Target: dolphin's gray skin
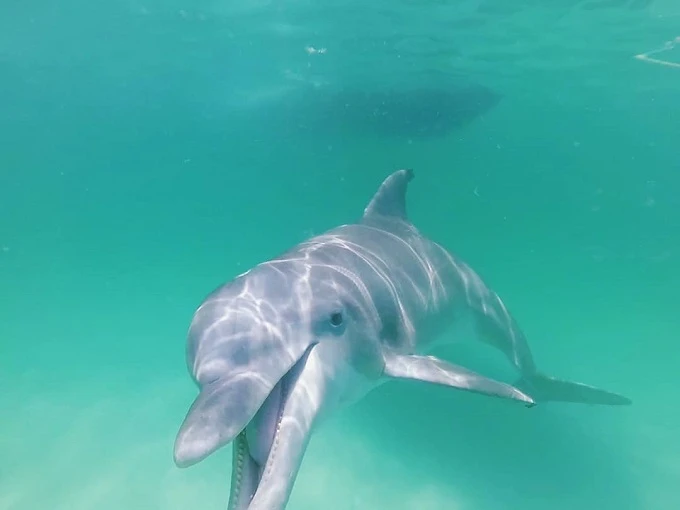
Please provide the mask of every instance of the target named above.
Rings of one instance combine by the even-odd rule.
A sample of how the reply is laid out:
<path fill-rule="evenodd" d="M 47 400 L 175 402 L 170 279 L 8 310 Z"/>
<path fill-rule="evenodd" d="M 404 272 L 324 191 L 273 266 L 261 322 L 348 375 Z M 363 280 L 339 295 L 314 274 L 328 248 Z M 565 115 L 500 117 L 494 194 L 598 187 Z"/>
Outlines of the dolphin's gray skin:
<path fill-rule="evenodd" d="M 175 461 L 180 468 L 194 464 L 233 440 L 233 468 L 229 510 L 284 510 L 314 426 L 337 407 L 354 401 L 383 382 L 393 378 L 412 379 L 524 402 L 529 407 L 537 401 L 557 400 L 598 404 L 629 404 L 629 399 L 582 384 L 556 380 L 538 373 L 522 331 L 499 298 L 469 266 L 423 235 L 407 219 L 405 201 L 407 185 L 414 175 L 411 170 L 399 170 L 387 178 L 365 210 L 361 222 L 341 226 L 303 242 L 277 258 L 262 263 L 211 293 L 196 311 L 188 333 L 187 364 L 200 390 L 177 435 L 174 452 Z M 480 338 L 504 352 L 520 374 L 521 390 L 425 354 L 437 341 L 455 341 L 453 333 L 469 323 Z"/>

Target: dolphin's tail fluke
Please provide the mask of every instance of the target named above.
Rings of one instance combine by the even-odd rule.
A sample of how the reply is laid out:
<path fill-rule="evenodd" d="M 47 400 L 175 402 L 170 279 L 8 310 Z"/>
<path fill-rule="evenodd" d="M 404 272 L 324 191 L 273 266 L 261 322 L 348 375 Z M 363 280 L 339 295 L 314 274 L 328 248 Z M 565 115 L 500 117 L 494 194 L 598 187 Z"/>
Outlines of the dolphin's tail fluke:
<path fill-rule="evenodd" d="M 538 403 L 550 401 L 555 401 L 603 405 L 629 405 L 633 402 L 624 396 L 581 383 L 566 381 L 551 377 L 538 373 L 523 377 L 514 385 L 531 396 Z"/>

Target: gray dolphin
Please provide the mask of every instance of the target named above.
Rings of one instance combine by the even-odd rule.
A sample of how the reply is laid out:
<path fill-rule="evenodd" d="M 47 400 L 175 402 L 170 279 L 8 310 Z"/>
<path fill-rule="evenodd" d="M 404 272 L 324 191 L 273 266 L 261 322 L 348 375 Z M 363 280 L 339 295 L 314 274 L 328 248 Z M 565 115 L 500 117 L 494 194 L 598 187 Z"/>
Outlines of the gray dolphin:
<path fill-rule="evenodd" d="M 391 379 L 411 379 L 523 402 L 527 406 L 550 400 L 612 405 L 631 404 L 627 398 L 586 385 L 556 379 L 539 373 L 522 331 L 501 300 L 468 265 L 425 236 L 407 219 L 405 197 L 412 170 L 398 170 L 383 182 L 358 223 L 341 226 L 301 243 L 280 256 L 260 264 L 211 293 L 196 311 L 188 333 L 187 365 L 200 390 L 177 435 L 173 459 L 179 467 L 190 466 L 234 440 L 229 510 L 284 510 L 314 427 L 334 410 L 364 396 L 370 390 Z M 516 387 L 498 382 L 454 364 L 423 354 L 439 343 L 455 340 L 466 330 L 504 353 L 520 374 Z"/>

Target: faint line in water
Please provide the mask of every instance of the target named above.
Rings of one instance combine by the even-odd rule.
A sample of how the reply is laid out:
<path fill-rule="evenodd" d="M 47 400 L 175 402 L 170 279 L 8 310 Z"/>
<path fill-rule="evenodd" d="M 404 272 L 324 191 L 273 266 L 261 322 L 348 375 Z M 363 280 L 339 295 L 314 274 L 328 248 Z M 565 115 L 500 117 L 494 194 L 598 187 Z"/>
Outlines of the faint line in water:
<path fill-rule="evenodd" d="M 634 56 L 634 58 L 651 63 L 665 66 L 675 68 L 680 68 L 680 63 L 672 62 L 656 58 L 652 58 L 649 56 L 672 50 L 680 43 L 680 36 L 676 36 L 673 40 L 666 41 L 662 47 L 651 51 L 639 54 Z"/>

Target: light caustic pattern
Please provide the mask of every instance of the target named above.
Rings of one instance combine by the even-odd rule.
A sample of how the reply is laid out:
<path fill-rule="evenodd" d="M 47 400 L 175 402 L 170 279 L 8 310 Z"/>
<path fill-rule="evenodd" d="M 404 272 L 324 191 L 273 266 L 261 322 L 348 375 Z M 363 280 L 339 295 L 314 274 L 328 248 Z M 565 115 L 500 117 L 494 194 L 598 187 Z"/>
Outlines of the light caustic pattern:
<path fill-rule="evenodd" d="M 635 55 L 635 58 L 641 60 L 651 63 L 680 69 L 680 62 L 673 62 L 656 57 L 652 57 L 652 55 L 656 55 L 673 50 L 676 46 L 680 45 L 680 36 L 676 36 L 673 40 L 666 41 L 662 47 L 651 51 Z"/>

